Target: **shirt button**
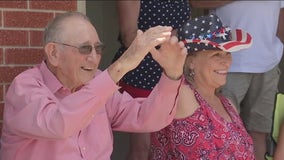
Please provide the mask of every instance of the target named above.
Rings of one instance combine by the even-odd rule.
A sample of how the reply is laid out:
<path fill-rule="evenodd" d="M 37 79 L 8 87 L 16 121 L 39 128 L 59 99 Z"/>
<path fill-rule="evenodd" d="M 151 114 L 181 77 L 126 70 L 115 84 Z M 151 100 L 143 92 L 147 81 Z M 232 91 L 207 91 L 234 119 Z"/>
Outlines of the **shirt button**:
<path fill-rule="evenodd" d="M 86 147 L 82 147 L 82 150 L 85 151 L 86 151 Z"/>

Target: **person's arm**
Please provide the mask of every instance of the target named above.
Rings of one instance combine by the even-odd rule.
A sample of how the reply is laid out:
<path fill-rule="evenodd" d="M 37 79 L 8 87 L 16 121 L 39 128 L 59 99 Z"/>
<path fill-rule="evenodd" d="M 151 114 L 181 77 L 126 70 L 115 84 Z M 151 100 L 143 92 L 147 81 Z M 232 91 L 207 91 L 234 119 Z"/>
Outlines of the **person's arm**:
<path fill-rule="evenodd" d="M 123 96 L 116 94 L 109 102 L 106 107 L 110 120 L 113 130 L 119 131 L 134 132 L 151 132 L 159 130 L 168 125 L 173 119 L 175 115 L 176 111 L 176 106 L 179 89 L 180 84 L 181 86 L 181 81 L 175 81 L 168 79 L 163 72 L 160 80 L 151 92 L 147 98 L 135 98 L 135 101 L 127 92 L 123 92 Z"/>
<path fill-rule="evenodd" d="M 284 44 L 284 9 L 283 7 L 280 11 L 278 24 L 277 35 L 279 37 L 283 44 Z"/>
<path fill-rule="evenodd" d="M 282 121 L 279 133 L 279 136 L 277 146 L 273 156 L 273 160 L 283 160 L 284 154 L 284 124 Z"/>
<path fill-rule="evenodd" d="M 225 5 L 234 1 L 235 0 L 226 0 L 220 1 L 222 0 L 217 1 L 213 0 L 209 1 L 197 0 L 190 0 L 190 3 L 193 8 L 208 8 L 208 9 L 220 7 Z"/>
<path fill-rule="evenodd" d="M 131 43 L 134 39 L 136 35 L 137 29 L 138 31 L 138 27 L 137 25 L 140 8 L 140 0 L 129 1 L 122 0 L 118 0 L 117 3 L 117 7 L 118 13 L 120 32 L 121 39 L 125 47 L 129 47 Z"/>
<path fill-rule="evenodd" d="M 139 102 L 129 99 L 128 100 L 125 94 L 123 100 L 112 99 L 111 104 L 108 104 L 106 108 L 107 108 L 112 124 L 115 130 L 125 131 L 140 132 L 147 132 L 159 130 L 169 124 L 175 115 L 176 109 L 176 102 L 180 85 L 182 80 L 177 81 L 181 76 L 183 72 L 183 66 L 186 56 L 187 51 L 182 42 L 178 42 L 177 37 L 171 37 L 171 39 L 162 44 L 159 50 L 152 50 L 151 53 L 156 61 L 161 65 L 164 70 L 160 80 L 147 98 L 148 99 L 141 99 L 140 105 Z"/>

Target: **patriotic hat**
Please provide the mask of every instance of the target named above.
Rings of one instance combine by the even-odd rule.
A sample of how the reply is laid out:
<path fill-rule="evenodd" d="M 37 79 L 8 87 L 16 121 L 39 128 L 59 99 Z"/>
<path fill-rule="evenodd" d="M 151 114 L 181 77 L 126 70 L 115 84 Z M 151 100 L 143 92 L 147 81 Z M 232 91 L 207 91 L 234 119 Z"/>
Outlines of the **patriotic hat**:
<path fill-rule="evenodd" d="M 233 52 L 248 48 L 252 45 L 252 39 L 251 35 L 247 33 L 240 29 L 231 29 L 228 27 L 223 26 L 221 21 L 214 13 L 209 15 L 203 16 L 189 20 L 180 28 L 178 30 L 178 37 L 180 41 L 183 41 L 189 53 L 205 50 L 222 50 L 228 52 Z"/>

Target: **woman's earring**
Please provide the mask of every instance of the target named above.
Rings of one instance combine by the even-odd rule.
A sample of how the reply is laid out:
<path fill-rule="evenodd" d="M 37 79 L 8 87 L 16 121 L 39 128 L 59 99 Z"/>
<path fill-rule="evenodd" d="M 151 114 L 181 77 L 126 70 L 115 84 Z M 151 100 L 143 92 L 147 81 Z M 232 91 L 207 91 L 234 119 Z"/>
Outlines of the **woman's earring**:
<path fill-rule="evenodd" d="M 191 70 L 190 68 L 189 73 L 189 77 L 192 79 L 194 79 L 195 74 L 194 70 Z"/>
<path fill-rule="evenodd" d="M 193 82 L 194 80 L 195 73 L 194 70 L 190 69 L 184 69 L 184 71 L 185 77 L 188 82 Z"/>

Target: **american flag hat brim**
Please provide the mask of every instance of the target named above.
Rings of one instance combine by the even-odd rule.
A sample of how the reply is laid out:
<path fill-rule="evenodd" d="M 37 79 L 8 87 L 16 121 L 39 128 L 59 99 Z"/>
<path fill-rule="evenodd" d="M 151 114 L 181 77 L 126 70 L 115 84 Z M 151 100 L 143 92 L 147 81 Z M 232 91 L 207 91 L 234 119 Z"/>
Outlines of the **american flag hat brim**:
<path fill-rule="evenodd" d="M 178 34 L 179 40 L 183 41 L 189 53 L 204 50 L 214 50 L 219 49 L 228 52 L 235 52 L 244 49 L 249 48 L 252 44 L 253 40 L 250 34 L 240 29 L 232 29 L 228 27 L 223 27 L 222 23 L 218 17 L 214 13 L 206 16 L 202 16 L 198 18 L 192 19 L 186 22 L 183 27 L 178 30 Z"/>

